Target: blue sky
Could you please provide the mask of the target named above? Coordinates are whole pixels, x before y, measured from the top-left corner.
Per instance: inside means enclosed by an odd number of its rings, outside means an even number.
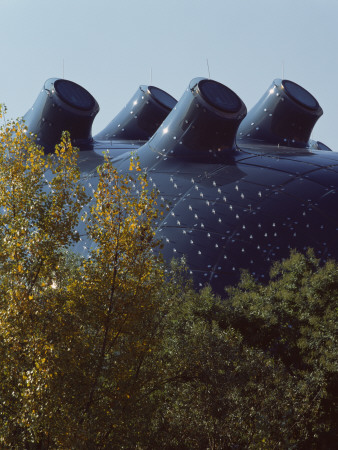
[[[301,85],[315,96],[324,110],[324,115],[316,125],[312,137],[322,141],[338,152],[337,86],[338,72],[338,0],[125,0],[121,1],[111,0],[0,0],[0,44],[1,60],[0,83],[0,102],[7,104],[10,118],[21,116],[30,108],[47,77],[63,77],[63,61],[65,78],[79,83],[91,92],[99,103],[101,109],[94,123],[93,132],[99,132],[119,112],[140,84],[154,84],[179,99],[191,79],[197,76],[208,77],[207,58],[209,63],[211,77],[233,89],[251,109],[275,78],[282,78],[284,64],[284,77]]]

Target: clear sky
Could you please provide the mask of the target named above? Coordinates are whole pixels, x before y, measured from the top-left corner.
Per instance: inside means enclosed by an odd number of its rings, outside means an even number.
[[[209,63],[211,77],[233,89],[250,109],[266,90],[274,79],[283,77],[300,84],[315,96],[324,110],[324,114],[313,131],[312,138],[320,140],[338,152],[338,0],[119,0],[0,0],[0,45],[1,59],[0,82],[0,102],[7,104],[10,118],[23,115],[32,105],[45,80],[51,77],[63,77],[79,83],[93,94],[101,108],[93,127],[94,134],[100,131],[122,108],[140,84],[154,84],[179,99],[191,79],[198,76],[208,77],[207,58]]]

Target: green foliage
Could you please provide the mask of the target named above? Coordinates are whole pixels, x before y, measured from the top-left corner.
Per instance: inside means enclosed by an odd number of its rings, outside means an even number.
[[[9,121],[1,130],[0,147],[0,293],[1,297],[0,314],[0,356],[2,364],[0,387],[2,409],[0,442],[4,445],[14,445],[25,440],[36,439],[51,413],[51,385],[55,378],[58,353],[52,333],[60,333],[64,319],[60,314],[64,301],[54,287],[55,275],[62,263],[65,249],[79,238],[75,229],[82,203],[87,200],[79,181],[79,172],[76,165],[77,151],[72,148],[68,134],[64,133],[60,145],[56,147],[55,157],[44,157],[42,150],[33,143],[23,125]],[[44,174],[47,170],[52,173],[51,189],[47,189]]]
[[[228,289],[229,299],[228,307],[224,315],[223,326],[233,326],[240,331],[249,345],[261,349],[275,358],[280,358],[286,369],[295,379],[304,380],[314,392],[313,407],[318,409],[318,417],[316,423],[309,426],[309,445],[322,445],[326,448],[331,448],[329,442],[338,440],[336,432],[337,405],[338,361],[337,355],[338,293],[338,264],[330,260],[322,267],[311,250],[305,255],[292,251],[289,259],[275,264],[271,270],[271,281],[266,285],[259,284],[247,273],[243,274],[240,286]]]
[[[337,370],[336,352],[338,283],[338,268],[336,262],[330,261],[321,267],[310,250],[306,256],[292,251],[291,257],[281,263],[276,263],[271,270],[271,282],[267,285],[258,285],[248,273],[244,275],[239,286],[228,290],[233,308],[233,320],[243,321],[243,325],[238,323],[239,328],[252,327],[251,342],[272,351],[275,347],[291,369],[311,366],[320,368],[329,372]]]
[[[316,440],[315,434],[322,425],[322,407],[321,400],[325,394],[325,379],[317,368],[306,372],[290,373],[289,369],[278,357],[249,342],[248,330],[235,328],[236,313],[232,313],[231,301],[235,303],[233,296],[227,301],[216,298],[208,288],[196,293],[176,272],[173,276],[174,283],[169,283],[165,294],[166,302],[161,323],[159,345],[152,355],[154,359],[151,365],[158,367],[159,374],[150,397],[154,409],[151,413],[152,430],[148,443],[142,442],[146,448],[204,449],[209,448],[301,448],[306,444],[308,449]],[[249,295],[242,285],[242,291]]]
[[[333,448],[338,439],[334,434],[336,425],[338,264],[331,261],[322,266],[310,251],[306,256],[293,252],[290,258],[273,266],[269,284],[261,285],[245,272],[238,287],[229,288],[227,300],[216,298],[209,288],[195,292],[184,264],[174,262],[166,275],[160,259],[153,250],[157,247],[153,225],[159,214],[155,192],[149,190],[147,179],[136,160],[132,158],[129,177],[121,176],[107,159],[99,170],[99,182],[88,214],[80,213],[88,200],[82,187],[77,163],[78,151],[72,147],[69,135],[65,132],[54,156],[47,156],[28,136],[24,126],[11,121],[1,128],[0,139],[0,447],[17,449],[122,449],[140,449]],[[79,220],[86,222],[88,236],[93,244],[86,258],[71,252],[72,245],[79,240],[77,229]]]
[[[124,421],[124,411],[138,390],[137,375],[141,361],[150,350],[150,332],[147,326],[154,307],[152,293],[163,280],[163,272],[158,257],[151,251],[156,245],[152,224],[157,215],[155,195],[148,191],[147,181],[136,162],[132,160],[129,177],[121,177],[113,168],[107,158],[101,170],[93,207],[86,218],[89,236],[94,244],[87,259],[72,254],[71,247],[79,238],[76,230],[82,208],[87,201],[77,164],[78,151],[72,147],[69,135],[64,133],[54,155],[45,157],[42,151],[27,134],[23,125],[11,122],[4,125],[1,131],[0,152],[0,356],[1,360],[0,383],[0,445],[12,448],[78,448],[98,446],[105,442],[114,431],[115,423]],[[133,194],[135,182],[138,186],[139,196]],[[45,176],[47,171],[50,175],[49,188]]]

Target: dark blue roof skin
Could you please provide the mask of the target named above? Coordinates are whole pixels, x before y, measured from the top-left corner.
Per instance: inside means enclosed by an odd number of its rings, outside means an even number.
[[[161,155],[159,160],[154,157],[152,166],[146,158],[149,178],[168,210],[159,225],[157,233],[164,245],[162,251],[166,260],[185,256],[196,283],[200,287],[209,282],[217,292],[223,293],[225,286],[238,282],[241,269],[247,269],[261,280],[266,279],[272,262],[288,256],[291,248],[303,251],[310,247],[314,248],[317,254],[324,261],[329,258],[338,258],[338,153],[318,151],[312,151],[298,159],[297,153],[285,155],[278,152],[258,154],[239,148],[234,154],[232,164],[214,164],[208,165],[195,163],[190,171],[187,162]],[[115,162],[118,168],[125,172],[128,160]]]
[[[312,247],[323,262],[330,258],[338,259],[338,153],[319,149],[321,143],[308,140],[314,124],[322,113],[319,103],[300,86],[284,80],[276,80],[259,102],[247,115],[244,103],[237,97],[234,111],[225,111],[224,104],[209,97],[219,91],[218,85],[212,86],[206,97],[200,94],[203,79],[193,79],[177,105],[171,99],[172,111],[168,110],[166,118],[150,139],[145,138],[144,130],[157,126],[156,108],[149,109],[150,91],[143,85],[127,105],[131,110],[125,109],[96,137],[76,141],[81,148],[79,163],[83,181],[90,196],[95,192],[98,179],[96,169],[103,160],[103,153],[107,151],[113,163],[122,173],[128,173],[130,154],[138,156],[142,168],[147,171],[151,184],[159,193],[159,202],[164,204],[166,209],[162,220],[156,224],[157,235],[163,242],[162,252],[166,261],[185,256],[197,288],[209,283],[217,293],[224,294],[224,287],[238,283],[241,269],[247,269],[259,280],[266,281],[272,262],[288,256],[292,248],[303,252]],[[91,244],[86,238],[84,224],[80,224],[81,241],[76,245],[75,250],[85,253]],[[136,100],[139,108],[137,120],[133,117]],[[154,123],[143,127],[144,117]],[[120,122],[125,124],[123,132],[118,130]],[[134,139],[122,139],[123,135],[131,135]],[[142,110],[146,112],[141,121]]]

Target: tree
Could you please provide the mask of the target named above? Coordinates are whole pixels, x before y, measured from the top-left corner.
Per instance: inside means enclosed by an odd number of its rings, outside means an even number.
[[[119,437],[124,435],[128,413],[138,394],[140,387],[140,370],[144,359],[151,348],[154,305],[155,294],[163,282],[163,271],[159,258],[153,251],[157,244],[152,225],[158,214],[155,192],[148,192],[148,183],[137,162],[131,159],[130,170],[138,172],[138,177],[119,175],[107,159],[99,171],[100,179],[95,195],[95,202],[87,219],[89,235],[94,245],[89,258],[83,265],[81,276],[71,288],[75,308],[86,306],[84,327],[85,325],[90,352],[86,357],[88,368],[80,370],[86,386],[80,411],[78,434],[74,435],[79,443],[87,435],[89,440],[95,435],[95,445],[105,446],[112,440],[117,444]],[[75,426],[72,424],[70,430],[73,440]],[[74,347],[75,358],[79,351]]]
[[[2,362],[1,381],[2,426],[1,439],[6,443],[6,435],[18,436],[19,443],[21,434],[31,437],[38,425],[42,406],[39,400],[48,395],[50,384],[54,376],[53,366],[51,362],[55,360],[54,343],[46,337],[46,329],[52,324],[55,317],[54,305],[57,292],[53,288],[54,278],[59,266],[62,262],[65,249],[78,239],[76,227],[81,206],[86,199],[83,188],[79,185],[79,173],[76,167],[77,151],[71,147],[69,136],[65,133],[60,144],[56,149],[55,157],[44,157],[42,149],[36,146],[23,125],[10,121],[1,129],[0,152],[0,283],[1,305],[0,315],[1,329],[0,352]],[[53,177],[48,188],[44,175],[49,170]]]
[[[338,310],[338,263],[330,260],[323,266],[310,249],[306,255],[293,251],[287,260],[275,263],[271,270],[271,281],[265,285],[257,283],[250,274],[244,272],[240,286],[228,289],[229,299],[227,311],[225,312],[223,326],[233,326],[240,332],[249,345],[262,350],[276,359],[280,358],[289,374],[299,381],[304,383],[308,390],[313,392],[311,401],[313,410],[317,410],[316,422],[308,421],[308,438],[304,446],[308,448],[312,446],[323,448],[334,448],[338,439],[336,424],[338,399],[336,387],[338,380],[337,338]]]
[[[146,386],[150,405],[149,420],[152,429],[141,434],[148,440],[142,441],[142,448],[198,449],[251,448],[299,448],[307,442],[310,426],[320,425],[321,415],[318,394],[318,379],[315,371],[307,374],[291,374],[277,355],[273,355],[248,342],[246,330],[236,330],[230,312],[231,308],[227,302],[214,296],[208,287],[197,293],[178,272],[174,271],[172,283],[167,283],[165,295],[166,302],[163,306],[163,319],[158,329],[161,336],[157,341],[158,345],[152,353],[151,367],[158,367],[157,376],[153,375],[153,385]]]
[[[155,194],[148,191],[147,181],[135,160],[131,161],[130,176],[124,178],[114,170],[107,158],[99,173],[99,182],[92,208],[86,218],[81,212],[88,199],[85,195],[77,165],[78,150],[72,147],[69,135],[65,132],[53,156],[45,156],[22,124],[10,122],[2,126],[0,152],[0,295],[0,356],[1,360],[0,385],[1,404],[0,443],[11,448],[60,448],[98,446],[107,441],[114,432],[116,423],[123,423],[124,412],[138,388],[137,375],[144,356],[150,349],[150,331],[146,328],[153,308],[152,293],[164,277],[159,259],[152,251],[156,244],[151,224],[157,215]],[[71,247],[79,238],[77,228],[80,218],[87,221],[87,233],[93,244],[87,258],[72,254]]]
[[[337,366],[337,321],[338,263],[331,261],[322,266],[310,251],[306,256],[293,252],[290,258],[272,266],[270,283],[262,285],[246,272],[238,286],[228,289],[226,301],[216,297],[208,287],[195,292],[184,263],[174,262],[166,272],[159,255],[153,224],[161,212],[157,203],[157,194],[149,189],[146,175],[141,171],[136,157],[131,159],[129,176],[121,176],[107,158],[99,169],[97,186],[92,201],[85,194],[77,164],[78,151],[72,147],[69,135],[65,132],[53,156],[45,156],[23,125],[10,121],[2,127],[0,137],[0,443],[3,448],[52,449],[56,448],[137,449],[333,448],[337,440],[335,433]],[[78,231],[82,219],[91,245],[87,255],[77,255],[71,250],[80,237]]]

